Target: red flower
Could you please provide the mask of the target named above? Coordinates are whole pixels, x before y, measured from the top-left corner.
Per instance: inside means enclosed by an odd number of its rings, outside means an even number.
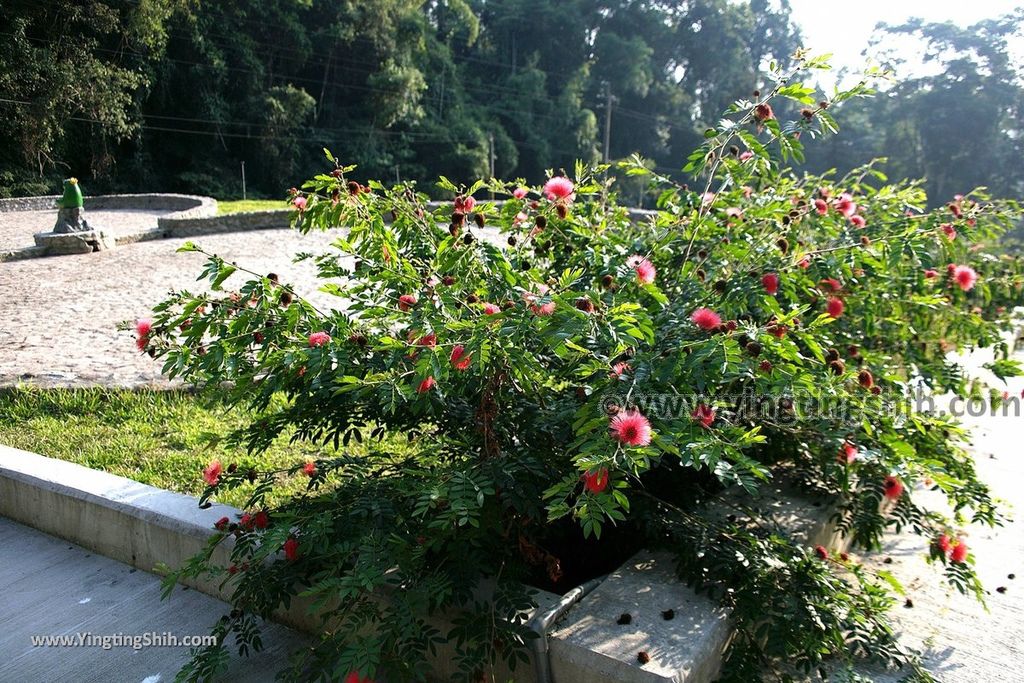
[[[654,282],[657,270],[654,266],[648,259],[638,255],[632,255],[627,261],[627,265],[635,270],[638,281],[642,284],[650,284]]]
[[[222,471],[222,466],[219,460],[216,459],[209,463],[207,467],[203,469],[203,478],[209,486],[216,486],[219,480],[219,476]]]
[[[978,279],[978,276],[975,270],[969,266],[963,265],[956,265],[952,272],[954,281],[958,284],[963,291],[968,291],[974,287]]]
[[[771,362],[767,360],[762,360],[759,366],[760,371],[768,374],[772,372],[773,367]]]
[[[840,281],[834,278],[827,278],[820,281],[823,290],[826,287],[830,288],[833,292],[838,292],[842,290],[842,285]]]
[[[754,110],[754,117],[760,122],[776,118],[771,106],[767,103],[757,104]]]
[[[431,376],[427,376],[419,385],[417,389],[418,393],[425,393],[430,391],[436,384],[435,379]]]
[[[239,569],[236,564],[231,564],[227,569],[228,574],[231,575],[235,575],[239,570]]]
[[[722,322],[720,316],[713,311],[707,308],[699,308],[692,313],[691,318],[692,322],[702,329],[708,331],[713,330],[719,326]]]
[[[533,313],[538,316],[543,317],[551,316],[555,309],[555,302],[551,301],[540,305],[536,304],[532,304],[530,308]]]
[[[691,414],[692,419],[700,424],[705,428],[710,428],[716,417],[716,412],[715,408],[706,405],[702,403],[697,405],[693,412]]]
[[[550,200],[570,200],[573,198],[574,186],[573,182],[563,176],[555,176],[548,180],[544,186],[543,191],[544,195]]]
[[[501,308],[495,304],[491,303],[483,303],[483,311],[485,315],[493,315],[497,314],[501,312]]]
[[[840,459],[848,464],[854,462],[858,454],[858,450],[855,445],[847,441],[843,443],[842,451],[840,455]]]
[[[938,276],[938,272],[934,269],[929,268],[924,271],[924,275],[926,279],[933,279]]]
[[[471,354],[467,354],[464,347],[461,345],[455,345],[452,350],[450,357],[450,361],[457,371],[465,371],[470,366],[472,359]]]
[[[852,225],[857,228],[864,228],[866,224],[866,220],[861,216],[856,214],[849,217],[849,219]]]
[[[825,547],[821,545],[816,545],[814,550],[818,557],[823,560],[827,559],[829,555],[828,551]]]
[[[903,493],[904,487],[903,483],[896,477],[891,475],[886,477],[883,483],[884,497],[894,500],[899,499]]]
[[[786,334],[788,330],[787,326],[778,324],[773,324],[768,326],[767,331],[778,339],[782,339]]]
[[[607,487],[609,480],[608,470],[602,467],[595,472],[587,472],[582,475],[582,479],[586,490],[592,493],[602,493]]]
[[[958,538],[955,545],[952,548],[950,555],[951,562],[962,563],[966,560],[968,553],[968,548],[964,540]]]
[[[289,537],[283,544],[283,549],[287,560],[294,561],[299,558],[299,543],[297,539],[293,537]]]
[[[312,478],[317,474],[317,468],[315,463],[311,461],[304,464],[303,469],[304,474]]]
[[[311,334],[308,339],[308,343],[310,347],[321,347],[327,344],[332,340],[329,334],[323,331],[319,331]]]
[[[252,520],[253,526],[258,529],[266,529],[269,525],[269,517],[267,513],[261,510],[253,515]]]
[[[843,193],[835,200],[834,205],[837,211],[847,218],[849,218],[856,213],[857,207],[851,195],[847,193]]]
[[[252,516],[247,513],[243,513],[239,520],[239,524],[242,528],[247,529],[252,529]]]
[[[374,683],[373,679],[368,676],[364,678],[356,671],[352,671],[344,678],[344,683]]]
[[[841,316],[845,308],[845,306],[842,300],[832,296],[827,303],[827,312],[831,317],[836,318]]]
[[[306,197],[300,196],[296,196],[292,201],[292,203],[295,207],[300,212],[305,210],[307,206],[307,201]]]
[[[814,200],[814,205],[816,210],[819,215],[826,215],[828,211],[828,203],[823,199],[819,198]]]
[[[860,385],[864,388],[869,389],[874,385],[874,378],[872,374],[869,370],[863,369],[858,374],[858,381]]]
[[[152,320],[148,318],[145,318],[136,320],[135,326],[136,332],[139,337],[148,337],[152,330]]]
[[[454,207],[455,211],[465,214],[469,213],[475,208],[476,200],[471,196],[463,196],[459,195],[454,200]]]
[[[798,263],[798,266],[803,269],[806,269],[810,267],[810,261],[807,257],[803,257]]]
[[[512,194],[515,199],[521,199],[525,198],[528,192],[527,188],[519,187],[514,190]]]
[[[401,311],[406,312],[408,311],[417,304],[417,297],[413,294],[404,294],[399,297],[398,302],[398,306]]]
[[[215,529],[222,531],[226,529],[230,522],[229,518],[225,516],[219,519],[214,525]]]
[[[435,333],[431,332],[419,338],[416,342],[417,346],[432,348],[436,347],[437,342],[437,338]]]
[[[952,546],[950,537],[946,534],[942,534],[936,539],[935,543],[936,547],[944,554],[948,555],[950,551]]]
[[[761,279],[762,284],[768,294],[773,295],[777,293],[779,286],[779,276],[775,273],[768,273],[763,275]]]
[[[636,411],[622,411],[613,416],[610,422],[610,429],[613,437],[622,443],[631,446],[648,446],[651,441],[651,426],[647,418]]]
[[[947,223],[940,225],[940,227],[945,235],[950,241],[955,240],[957,232],[953,226]]]
[[[612,374],[617,377],[621,377],[623,373],[632,369],[628,363],[624,362],[618,362],[612,366]]]

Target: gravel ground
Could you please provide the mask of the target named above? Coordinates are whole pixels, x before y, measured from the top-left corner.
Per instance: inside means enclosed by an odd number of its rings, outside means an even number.
[[[52,231],[56,218],[56,209],[43,211],[22,211],[0,212],[0,251],[34,246],[33,233]],[[157,217],[174,212],[169,210],[127,210],[98,210],[86,212],[86,219],[91,227],[101,229],[115,237],[145,229],[157,228]]]
[[[117,323],[143,317],[172,289],[206,290],[204,284],[195,281],[206,257],[198,253],[174,253],[185,240],[145,241],[94,254],[30,259],[0,264],[0,386],[26,382],[44,386],[82,386],[96,384],[111,386],[136,386],[161,382],[158,363],[136,351],[131,333],[116,331]],[[303,236],[292,230],[267,230],[214,235],[194,239],[201,247],[257,272],[276,272],[301,295],[326,306],[337,305],[337,299],[318,292],[312,264],[293,264],[292,256],[299,251],[324,252],[332,238],[325,232]],[[227,283],[244,282],[240,273]]]

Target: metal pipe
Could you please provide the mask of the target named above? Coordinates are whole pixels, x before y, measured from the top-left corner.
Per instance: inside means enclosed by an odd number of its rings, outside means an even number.
[[[527,626],[539,636],[531,641],[531,647],[533,654],[536,683],[552,683],[548,639],[548,629],[573,606],[599,586],[608,575],[604,575],[588,581],[572,589],[563,595],[557,603],[545,611],[537,613],[527,624]]]

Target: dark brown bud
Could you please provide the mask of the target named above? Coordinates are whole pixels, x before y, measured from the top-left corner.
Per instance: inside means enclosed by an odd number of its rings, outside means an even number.
[[[537,228],[544,229],[547,225],[547,221],[546,217],[542,215],[538,215],[535,220],[535,224]]]
[[[787,239],[783,237],[779,239],[776,243],[782,254],[784,255],[788,253],[790,245]]]
[[[762,351],[762,345],[755,341],[750,341],[746,346],[746,350],[750,355],[755,357],[759,356]]]
[[[863,235],[860,239],[861,244],[866,247],[871,245],[871,241],[869,237],[865,235]]]
[[[485,218],[483,214],[479,213],[474,213],[474,221],[479,228],[483,228],[485,225]]]
[[[275,284],[278,284],[279,280],[279,276],[275,273],[271,272],[266,276],[269,281]]]
[[[611,288],[614,284],[614,277],[610,274],[605,274],[601,279],[601,283],[603,288],[607,289]]]
[[[702,260],[706,259],[708,255],[707,251],[703,249],[699,249],[697,253],[698,258]]]
[[[858,375],[858,382],[863,388],[870,389],[874,386],[874,380],[873,376],[871,372],[865,369],[860,371]]]
[[[589,314],[595,312],[595,306],[593,302],[590,298],[582,297],[576,300],[575,305],[577,309]]]
[[[531,262],[525,259],[521,261],[520,266],[521,271],[526,272],[524,271],[529,271],[531,268]]]
[[[449,229],[450,234],[454,237],[458,237],[461,231],[461,227],[453,222],[450,224]]]
[[[878,385],[876,385],[871,388],[871,393],[874,395],[879,395],[881,392],[881,387]]]
[[[472,234],[467,233],[463,238],[463,240],[464,244],[469,245],[473,243],[474,239],[472,235]]]
[[[479,302],[479,298],[476,294],[471,294],[466,297],[466,302],[469,304],[474,304]]]
[[[350,195],[358,195],[361,190],[359,183],[352,181],[348,181],[347,186],[348,191]]]
[[[290,305],[294,299],[292,294],[286,291],[281,293],[280,297],[280,301],[281,305],[286,306]]]
[[[556,212],[561,219],[565,219],[568,214],[568,209],[566,205],[561,203],[556,206]]]
[[[517,239],[515,235],[509,235],[507,239],[507,241],[508,245],[512,247],[516,246],[517,242]]]
[[[807,108],[803,108],[799,111],[804,118],[809,120],[812,119],[815,113],[813,109]]]
[[[714,291],[719,294],[724,294],[727,289],[727,282],[724,280],[718,280],[714,282],[713,287]]]
[[[451,286],[455,284],[456,280],[453,276],[447,275],[442,278],[442,284],[446,286]]]
[[[846,370],[845,363],[841,360],[837,359],[830,362],[829,364],[829,368],[834,374],[838,375],[842,375]]]
[[[827,362],[829,362],[840,359],[840,354],[837,349],[833,348],[829,348],[827,352],[825,357]]]

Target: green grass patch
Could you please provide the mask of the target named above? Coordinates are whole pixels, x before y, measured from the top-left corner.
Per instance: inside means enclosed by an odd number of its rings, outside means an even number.
[[[234,461],[240,468],[277,469],[304,463],[322,452],[312,444],[290,444],[283,434],[267,452],[255,456],[209,444],[212,436],[222,437],[233,429],[248,424],[253,415],[237,407],[228,412],[222,403],[182,391],[12,388],[0,390],[0,443],[105,471],[168,490],[199,496],[205,486],[200,472],[212,459],[219,459],[225,467]],[[306,487],[307,477],[300,475],[286,479],[274,489],[272,502],[277,502]],[[244,486],[217,496],[215,500],[242,507],[254,487]]]
[[[281,209],[285,209],[289,208],[287,203],[283,200],[218,200],[218,214],[224,214]]]

